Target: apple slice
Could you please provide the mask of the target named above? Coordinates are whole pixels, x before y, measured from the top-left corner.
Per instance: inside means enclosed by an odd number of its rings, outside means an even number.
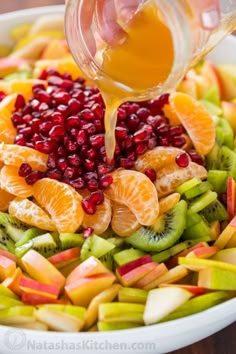
[[[18,267],[12,275],[12,276],[5,279],[2,283],[4,286],[13,291],[16,295],[21,296],[22,292],[22,291],[19,286],[19,281],[22,275],[22,271],[20,267]]]
[[[47,284],[39,282],[24,276],[22,276],[19,280],[19,285],[22,291],[26,292],[24,293],[28,293],[46,296],[53,299],[57,299],[58,296],[60,292],[60,288],[58,285],[54,284]]]
[[[70,299],[74,305],[83,306],[87,307],[93,298],[97,295],[104,290],[108,288],[114,283],[115,279],[114,273],[109,272],[101,274],[97,274],[71,281],[66,283],[65,290],[67,295]]]
[[[206,247],[200,247],[193,250],[186,255],[186,258],[196,258],[194,257],[201,258],[209,258],[216,254],[219,250],[220,249],[214,246],[208,246]]]
[[[214,246],[219,248],[222,249],[225,247],[230,240],[235,233],[236,235],[236,216],[234,216],[232,220],[230,222],[222,232],[216,241],[215,240]]]
[[[90,328],[95,324],[98,318],[98,309],[100,304],[113,301],[118,294],[120,288],[120,284],[113,284],[110,288],[106,289],[99,294],[93,298],[88,307],[85,316],[85,324],[84,328],[88,330]]]
[[[197,99],[197,86],[196,81],[190,78],[185,78],[185,79],[181,81],[177,88],[177,91],[185,93]]]
[[[148,293],[149,292],[143,289],[139,289],[131,288],[121,287],[119,291],[118,298],[119,302],[134,303],[136,303],[145,304],[147,299]]]
[[[179,264],[183,265],[187,268],[193,271],[199,271],[206,268],[216,268],[224,270],[228,270],[236,273],[236,265],[224,262],[208,259],[193,258],[181,257],[179,259]]]
[[[0,284],[0,293],[3,297],[4,296],[17,300],[19,299],[17,295],[7,287],[3,284]]]
[[[99,332],[100,331],[109,331],[118,330],[131,329],[139,327],[141,327],[142,326],[136,323],[126,322],[103,322],[101,321],[97,324]]]
[[[228,248],[230,249],[225,249],[218,252],[211,258],[214,260],[215,260],[223,262],[230,263],[236,265],[236,248]]]
[[[51,304],[60,303],[60,301],[44,295],[35,294],[31,293],[23,292],[21,296],[21,299],[24,304],[29,305],[35,306],[45,304]]]
[[[136,268],[143,265],[148,263],[152,263],[153,261],[152,257],[149,255],[145,255],[141,257],[134,260],[119,267],[116,270],[119,276],[122,276]]]
[[[2,255],[0,255],[0,281],[2,281],[9,277],[15,272],[16,268],[16,262],[11,259],[8,258]]]
[[[24,304],[21,301],[11,297],[5,296],[1,294],[0,297],[0,309],[3,309],[15,306],[20,306]]]
[[[225,249],[235,248],[236,246],[236,234],[234,234],[230,239],[228,243],[226,244]]]
[[[183,257],[185,256],[192,251],[197,248],[203,247],[207,247],[208,245],[208,243],[206,242],[197,242],[197,244],[191,247],[186,250],[185,250],[170,258],[166,263],[166,264],[169,269],[174,267],[178,265],[178,259],[179,257]]]
[[[52,304],[46,304],[41,306],[42,307],[51,310],[62,312],[81,320],[81,322],[83,322],[83,325],[81,324],[81,328],[84,324],[84,322],[86,310],[84,307],[71,305]]]
[[[191,292],[193,295],[198,296],[206,293],[207,289],[203,287],[200,287],[195,285],[177,284],[160,284],[159,286],[160,288],[167,287],[179,287],[186,290]]]
[[[227,184],[227,210],[230,217],[231,220],[235,215],[236,205],[236,185],[235,181],[233,177],[228,177]],[[236,117],[235,115],[235,119],[236,121]]]
[[[200,286],[213,290],[227,290],[236,291],[236,275],[234,271],[216,268],[217,267],[211,267],[200,270],[198,276],[198,286]]]
[[[228,296],[228,293],[224,291],[218,291],[210,293],[209,293],[199,296],[193,298],[189,300],[179,307],[174,311],[162,319],[161,322],[163,322],[173,320],[194,314],[203,311],[220,303],[226,300]]]
[[[146,285],[144,288],[146,290],[150,290],[158,287],[160,284],[165,283],[173,283],[180,280],[181,279],[188,275],[189,272],[186,267],[182,266],[177,266],[171,269],[163,275],[154,280]]]
[[[134,284],[134,287],[142,289],[143,288],[152,282],[159,277],[163,275],[168,272],[168,269],[164,263],[160,263],[162,264],[155,265],[157,266],[150,272]]]
[[[158,322],[175,310],[187,301],[192,297],[192,293],[184,289],[175,287],[168,288],[164,288],[154,289],[149,292],[144,313],[144,321],[145,325],[150,325],[154,324]]]
[[[75,247],[70,249],[69,249],[56,254],[48,258],[49,263],[50,262],[59,269],[65,266],[78,259],[80,255],[80,247]]]
[[[109,272],[109,270],[102,264],[103,263],[93,256],[91,256],[84,261],[75,268],[67,278],[66,283],[66,285],[72,283],[80,278],[82,278],[104,273]]]
[[[16,306],[0,310],[0,324],[13,326],[19,324],[31,323],[35,321],[35,308],[32,306],[28,306],[22,305],[24,306]]]
[[[211,61],[207,60],[205,60],[203,65],[201,68],[201,75],[205,77],[210,81],[211,85],[212,86],[216,87],[220,98],[221,97],[223,96],[223,85],[221,77],[218,69]]]
[[[65,278],[66,278],[74,271],[76,267],[80,265],[80,263],[81,263],[79,259],[77,260],[76,260],[67,264],[67,265],[62,266],[64,267],[59,268],[61,273],[62,273]]]
[[[142,304],[124,303],[119,302],[115,302],[111,303],[99,304],[99,321],[108,322],[128,322],[140,324],[143,324],[143,315],[145,307],[146,306]]]
[[[17,262],[15,261],[17,260],[15,255],[5,250],[0,249],[0,255],[1,255],[12,260],[13,262]]]
[[[23,264],[24,267],[29,275],[34,279],[40,282],[51,285],[57,285],[61,290],[65,283],[65,279],[63,275],[58,271],[56,267],[52,265],[49,261],[37,252],[33,250],[30,250],[23,256],[21,260]]]
[[[116,269],[116,274],[118,279],[122,285],[128,287],[133,285],[141,279],[147,275],[151,272],[156,268],[157,264],[156,262],[150,262],[137,267],[130,271],[122,275],[119,273],[119,269],[120,267]]]
[[[223,117],[228,121],[234,132],[235,134],[236,132],[236,103],[233,102],[223,101],[222,100],[221,105],[223,112]]]
[[[37,321],[34,321],[36,322],[22,324],[18,325],[18,324],[13,326],[16,328],[25,329],[40,331],[48,331],[49,329],[47,325],[41,322]]]
[[[218,66],[218,70],[222,84],[223,92],[223,96],[222,98],[229,101],[235,98],[236,96],[236,66],[234,65],[227,64],[225,65],[220,65]]]

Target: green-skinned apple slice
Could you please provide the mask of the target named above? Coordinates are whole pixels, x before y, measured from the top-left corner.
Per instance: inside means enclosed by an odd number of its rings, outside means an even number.
[[[215,246],[221,249],[225,248],[225,247],[230,240],[235,233],[236,235],[236,216],[234,216],[234,217],[222,232],[216,241],[215,240],[214,246]]]
[[[214,267],[210,268],[206,268],[199,271],[198,278],[198,286],[202,286],[209,289],[214,290],[229,290],[236,291],[236,275],[234,271],[227,270]]]
[[[105,331],[122,330],[136,328],[142,326],[136,323],[128,322],[105,322],[99,321],[97,325],[98,325],[98,330],[101,331]]]
[[[119,290],[122,287],[118,284],[113,284],[110,288],[106,289],[99,294],[93,298],[88,307],[85,316],[85,324],[84,328],[87,329],[91,328],[94,325],[98,318],[98,309],[100,304],[110,302],[114,300],[117,297]]]
[[[230,263],[236,265],[236,248],[228,248],[230,249],[225,249],[218,252],[211,258],[214,260],[215,260],[223,262]]]
[[[210,293],[201,295],[189,300],[186,302],[173,312],[167,316],[162,319],[161,322],[169,321],[187,316],[203,311],[220,303],[227,299],[228,295],[228,293],[223,291],[218,291]]]
[[[20,279],[22,275],[22,271],[20,267],[18,267],[12,275],[12,276],[5,279],[2,283],[5,287],[9,289],[14,293],[19,296],[21,296],[22,292],[22,291],[19,286],[19,279]]]
[[[224,65],[219,65],[218,68],[217,66],[220,77],[222,84],[223,92],[222,90],[223,96],[222,94],[223,99],[228,100],[234,99],[236,96],[236,65],[226,64]]]
[[[236,265],[220,261],[213,260],[209,259],[191,258],[184,257],[180,257],[179,260],[179,264],[184,266],[189,269],[193,271],[199,271],[208,268],[216,268],[218,269],[231,271],[235,273],[236,276]]]
[[[18,306],[22,306],[23,304],[22,302],[16,299],[6,296],[2,295],[2,292],[0,295],[0,309],[9,308],[9,307]]]
[[[119,290],[118,297],[119,302],[132,303],[136,303],[145,304],[147,299],[148,293],[149,292],[143,289],[129,288],[125,287],[121,287]]]
[[[0,324],[7,325],[13,325],[13,326],[17,324],[31,323],[35,321],[35,308],[32,306],[16,306],[12,307],[3,309],[0,310]]]
[[[10,298],[17,300],[19,299],[17,295],[7,287],[2,284],[0,284],[0,292],[1,296],[9,297]]]
[[[47,284],[40,282],[34,280],[24,276],[22,276],[19,280],[19,286],[21,290],[27,293],[36,294],[45,296],[49,297],[56,300],[60,292],[60,287],[57,285],[51,284]]]
[[[184,289],[171,287],[169,288],[164,288],[154,289],[149,292],[145,308],[144,315],[144,321],[145,325],[149,325],[154,324],[158,322],[175,310],[182,305],[192,297],[192,293]]]
[[[48,331],[49,329],[47,325],[41,322],[37,321],[34,321],[36,322],[22,324],[18,325],[14,325],[14,327],[22,329],[26,329],[40,331]]]
[[[160,263],[162,264],[157,264],[154,269],[142,278],[136,283],[135,282],[134,287],[142,289],[146,286],[147,286],[157,279],[162,276],[168,272],[168,269],[164,263]]]
[[[0,281],[2,281],[9,277],[15,272],[16,268],[16,262],[11,259],[8,258],[2,255],[0,255]]]
[[[159,286],[160,288],[167,287],[178,287],[186,290],[191,292],[192,294],[197,296],[200,295],[205,294],[207,291],[207,289],[202,287],[200,287],[196,285],[177,284],[176,284],[160,284]]]
[[[120,274],[119,269],[118,267],[116,270],[116,274],[118,279],[122,285],[128,287],[133,285],[139,281],[141,279],[150,273],[156,268],[157,264],[156,262],[150,262],[137,267],[134,269],[122,275]]]
[[[114,302],[112,303],[107,303],[99,305],[99,321],[110,322],[130,322],[139,324],[143,324],[143,315],[145,307],[143,304],[123,303],[119,302]]]

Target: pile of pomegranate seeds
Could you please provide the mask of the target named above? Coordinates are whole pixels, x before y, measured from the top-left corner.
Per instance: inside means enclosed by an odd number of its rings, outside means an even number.
[[[33,96],[27,104],[22,95],[18,95],[15,106],[16,110],[12,115],[12,121],[17,131],[17,135],[15,139],[15,144],[27,146],[49,155],[46,172],[33,171],[29,165],[24,164],[20,167],[19,174],[25,178],[28,184],[33,184],[40,178],[47,177],[67,183],[77,190],[86,188],[91,192],[105,189],[113,182],[112,177],[109,173],[120,167],[128,169],[133,169],[138,156],[157,146],[173,146],[181,148],[185,145],[184,129],[181,125],[175,126],[170,126],[162,111],[164,104],[168,103],[169,94],[166,94],[155,100],[137,103],[131,102],[124,103],[118,110],[118,115],[116,131],[116,146],[113,160],[108,162],[107,160],[104,142],[104,115],[105,107],[102,97],[97,88],[86,85],[83,77],[73,81],[69,74],[61,75],[54,70],[44,70],[39,79],[47,80],[48,86],[38,84],[33,87]],[[97,204],[88,198],[82,202],[84,210],[89,214],[95,213]],[[154,171],[147,171],[146,175],[154,181],[156,177]],[[196,154],[195,160],[201,158]],[[184,164],[181,158],[180,165]]]

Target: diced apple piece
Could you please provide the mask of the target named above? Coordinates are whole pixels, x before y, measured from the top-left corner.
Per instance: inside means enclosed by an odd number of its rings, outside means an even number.
[[[179,307],[177,309],[167,316],[163,318],[161,322],[169,321],[187,316],[203,311],[220,303],[227,299],[228,295],[228,293],[223,291],[217,291],[215,292],[214,292],[195,297],[189,300]]]
[[[177,284],[160,284],[159,286],[160,288],[167,287],[178,287],[186,290],[191,292],[194,295],[198,296],[206,293],[207,289],[203,287],[200,287],[195,285]]]
[[[99,321],[110,322],[131,322],[139,324],[143,324],[143,315],[145,307],[143,304],[123,303],[114,302],[112,303],[107,303],[99,305]]]
[[[126,322],[105,322],[99,321],[97,325],[98,325],[98,330],[101,331],[110,331],[117,330],[130,329],[139,327],[142,326],[136,323]]]
[[[16,299],[17,301],[18,297],[16,294],[3,284],[0,284],[0,294],[3,296],[10,297],[8,298]]]
[[[117,268],[117,271],[120,276],[122,276],[127,273],[138,267],[148,263],[152,263],[153,261],[151,256],[149,255],[145,255],[141,257],[123,265]]]
[[[34,321],[36,322],[22,324],[18,325],[14,325],[15,328],[26,329],[40,331],[48,331],[49,329],[47,325],[41,322],[37,321]]]
[[[209,235],[211,239],[211,241],[216,241],[218,238],[221,232],[221,225],[219,221],[217,220],[214,221],[209,224],[210,228],[210,233]]]
[[[109,272],[109,270],[96,258],[92,256],[91,256],[76,267],[67,278],[66,283],[66,285],[70,283],[70,284],[79,279],[80,278],[82,278],[104,273]]]
[[[0,311],[0,324],[5,325],[13,325],[20,324],[31,323],[35,321],[35,308],[32,306],[27,306],[23,305],[25,306],[16,306],[8,308],[2,309]]]
[[[119,280],[122,285],[127,287],[131,286],[144,277],[154,270],[156,268],[157,264],[156,262],[150,262],[152,263],[147,263],[137,267],[130,271],[122,275],[119,272],[119,268],[116,269],[116,274]]]
[[[18,58],[13,58],[8,57],[4,58],[0,58],[0,77],[3,77],[10,74],[14,72],[21,67],[27,65],[27,63],[24,59]]]
[[[0,294],[0,309],[3,309],[15,306],[20,306],[24,304],[20,301],[16,299]]]
[[[222,98],[229,101],[235,98],[236,96],[236,67],[235,65],[231,65],[227,64],[226,65],[222,65],[218,66],[218,70],[222,84],[223,92],[223,96]]]
[[[196,85],[197,97],[199,99],[201,99],[211,87],[211,83],[209,79],[209,78],[199,75],[194,71],[196,70],[191,70],[187,73],[186,78],[189,79],[190,79],[194,81]]]
[[[186,78],[178,85],[177,90],[178,91],[185,93],[197,99],[197,88],[196,81],[191,78]]]
[[[35,315],[37,319],[38,320],[44,323],[48,326],[50,330],[65,332],[78,332],[81,328],[81,320],[75,317],[59,311],[42,307],[36,311]]]
[[[222,100],[221,105],[223,113],[223,117],[228,121],[234,132],[235,134],[236,132],[236,103],[233,102],[223,101]]]
[[[60,290],[64,285],[65,283],[65,279],[63,275],[58,271],[56,267],[52,265],[49,261],[37,252],[33,250],[30,250],[23,256],[21,260],[23,264],[24,267],[29,275],[34,279],[40,282],[51,285],[55,285],[59,286]]]
[[[19,286],[19,281],[22,275],[22,271],[20,267],[18,267],[12,275],[12,276],[5,279],[2,284],[16,294],[16,295],[21,296],[22,292],[22,291]]]
[[[149,292],[144,313],[144,321],[145,325],[150,325],[155,324],[175,310],[187,301],[192,297],[192,293],[184,289],[175,287],[165,288],[154,289]]]
[[[78,267],[80,263],[81,263],[79,259],[72,262],[67,263],[69,264],[62,266],[64,267],[59,268],[61,273],[63,274],[66,279],[73,271],[74,271],[76,267]]]
[[[210,268],[212,267],[224,270],[228,270],[236,273],[236,265],[224,262],[208,259],[193,258],[181,257],[179,259],[179,264],[183,265],[187,268],[193,271],[199,271],[203,269]]]
[[[14,262],[16,262],[16,256],[13,254],[5,250],[0,249],[0,255],[1,255],[12,260]]]
[[[201,69],[201,75],[205,77],[210,81],[211,85],[211,86],[215,86],[217,89],[219,94],[219,98],[223,96],[223,84],[218,69],[211,61],[207,60],[205,60],[203,65]]]
[[[236,248],[228,248],[230,249],[225,249],[218,252],[211,258],[214,260],[215,260],[232,264],[236,265]]]
[[[236,235],[236,216],[234,216],[234,217],[222,232],[216,241],[215,240],[214,246],[219,248],[222,249],[225,247],[230,240],[235,233]]]
[[[34,294],[46,296],[53,299],[57,299],[58,296],[60,292],[60,288],[58,285],[48,284],[42,283],[29,278],[24,276],[22,276],[19,281],[19,285],[23,292]]]
[[[35,306],[45,304],[50,304],[59,303],[60,301],[44,295],[35,294],[31,293],[23,292],[21,296],[21,299],[24,304],[29,305]]]
[[[16,269],[16,265],[15,261],[12,260],[2,255],[0,255],[0,281],[2,281],[9,277],[14,273]]]
[[[88,277],[80,278],[71,282],[67,282],[65,288],[66,293],[74,305],[83,306],[87,307],[93,298],[101,292],[111,286],[115,280],[114,274],[110,272],[105,273],[92,275]]]
[[[211,257],[219,251],[219,249],[217,247],[213,246],[206,246],[208,247],[203,247],[197,248],[186,255],[187,258],[191,258],[195,257],[200,258],[209,258]]]
[[[119,291],[118,298],[119,302],[134,303],[136,303],[145,304],[147,299],[148,293],[149,292],[143,289],[139,289],[131,288],[121,287]]]
[[[147,285],[154,281],[159,277],[163,275],[168,272],[168,269],[164,263],[163,263],[156,265],[156,266],[152,271],[142,278],[136,283],[135,282],[134,287],[139,288],[143,288]]]
[[[209,267],[199,271],[198,278],[198,286],[200,286],[213,290],[231,290],[236,291],[236,275],[234,271],[227,270],[214,267]]]
[[[235,181],[233,177],[228,177],[227,184],[227,210],[231,220],[235,215],[236,205],[235,206],[236,200],[235,201],[236,195],[236,185]],[[235,117],[236,119],[236,116]]]
[[[113,284],[110,288],[106,289],[99,294],[93,298],[88,307],[85,316],[85,327],[83,328],[87,329],[91,328],[97,320],[98,318],[98,309],[100,304],[113,301],[118,294],[120,288],[120,284]]]
[[[159,277],[144,287],[145,290],[150,290],[155,288],[159,286],[160,284],[165,283],[173,283],[177,281],[178,281],[188,275],[188,270],[183,266],[176,266],[163,275]]]
[[[185,250],[170,258],[166,263],[166,264],[169,269],[174,267],[178,265],[178,259],[179,257],[183,257],[185,256],[192,251],[197,248],[203,247],[207,247],[208,245],[208,243],[206,242],[198,242],[197,244],[191,247],[186,250]]]
[[[226,244],[225,249],[235,248],[236,246],[236,234],[234,234],[230,239],[228,243]]]
[[[70,263],[79,258],[80,254],[80,247],[75,247],[70,249],[69,249],[56,254],[48,258],[49,263],[50,262],[58,268],[61,269],[59,268],[63,267],[69,263]]]
[[[121,266],[131,262],[144,256],[145,256],[145,253],[142,251],[137,249],[129,248],[131,249],[126,249],[114,254],[114,259],[118,266]]]
[[[71,305],[52,304],[46,304],[40,307],[42,307],[51,310],[62,312],[77,318],[81,320],[81,326],[80,330],[84,325],[84,323],[86,310],[84,307]]]

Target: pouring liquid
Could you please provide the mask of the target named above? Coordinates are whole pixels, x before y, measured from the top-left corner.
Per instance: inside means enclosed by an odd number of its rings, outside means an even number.
[[[99,87],[106,106],[105,121],[105,144],[108,161],[113,158],[115,147],[115,130],[117,118],[117,108],[124,102],[128,100],[138,100],[138,93],[150,90],[152,88],[162,84],[170,74],[174,59],[174,49],[172,37],[170,30],[164,22],[162,17],[157,7],[151,2],[147,2],[134,16],[125,28],[126,36],[123,42],[113,47],[109,47],[103,51],[101,69],[108,75],[109,79],[102,75],[95,80],[95,84]]]

